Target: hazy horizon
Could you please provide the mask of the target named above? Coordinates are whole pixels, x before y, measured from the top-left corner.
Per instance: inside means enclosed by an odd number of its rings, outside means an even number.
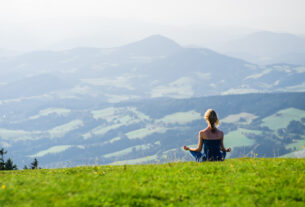
[[[116,0],[110,1],[98,1],[94,0],[86,1],[79,0],[75,1],[68,0],[56,1],[47,0],[42,2],[37,0],[19,1],[14,0],[2,3],[0,10],[2,17],[0,21],[0,49],[7,49],[25,51],[41,49],[63,49],[81,46],[114,47],[138,40],[154,34],[164,35],[183,45],[209,45],[219,42],[231,40],[256,31],[267,31],[300,35],[305,35],[305,15],[302,10],[305,5],[304,1],[296,0],[290,1],[286,0],[254,1],[240,1],[236,0],[222,1],[218,0],[210,1],[186,0],[176,1],[171,0],[163,1],[158,0],[152,1],[135,0],[125,1]]]

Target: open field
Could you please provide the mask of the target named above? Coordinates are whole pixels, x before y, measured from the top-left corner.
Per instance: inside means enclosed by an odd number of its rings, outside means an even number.
[[[171,114],[170,114],[166,116],[161,119],[156,120],[156,122],[162,122],[168,124],[185,124],[191,122],[195,120],[200,120],[201,118],[201,114],[193,110],[192,111],[184,112],[179,112]]]
[[[46,108],[48,109],[41,110],[39,113],[39,114],[29,117],[29,119],[37,119],[43,116],[47,116],[51,114],[55,114],[59,116],[64,116],[68,115],[71,111],[70,109],[62,108]]]
[[[276,113],[263,119],[262,118],[263,123],[262,126],[266,126],[271,129],[273,130],[277,130],[282,128],[286,128],[291,121],[296,120],[294,121],[299,121],[303,118],[305,118],[305,111],[294,108],[287,108]]]
[[[265,159],[241,158],[243,159],[229,159],[222,162],[213,162],[197,163],[193,162],[140,165],[125,165],[113,166],[113,165],[56,169],[5,171],[0,171],[0,206],[235,206],[305,206],[305,178],[304,173],[305,159],[283,159],[279,158]]]
[[[258,134],[261,132],[256,130],[251,130],[239,128],[238,130],[232,131],[225,135],[224,136],[224,143],[225,147],[232,147],[230,148],[245,146],[251,146],[253,143],[254,145],[254,140],[247,138],[246,134]]]
[[[168,130],[172,129],[173,128],[159,127],[160,128],[154,127],[147,127],[143,128],[128,132],[126,135],[129,139],[142,139],[149,135],[153,134],[154,133],[164,133]]]

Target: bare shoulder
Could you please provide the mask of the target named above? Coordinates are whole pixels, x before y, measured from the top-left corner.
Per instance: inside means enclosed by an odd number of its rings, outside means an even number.
[[[203,136],[205,134],[205,130],[200,130],[202,131],[199,131],[200,136]]]
[[[223,131],[222,131],[218,129],[218,132],[221,138],[225,137],[224,136],[224,135]]]
[[[206,134],[206,133],[208,130],[208,128],[206,128],[200,131],[200,133],[202,133]]]

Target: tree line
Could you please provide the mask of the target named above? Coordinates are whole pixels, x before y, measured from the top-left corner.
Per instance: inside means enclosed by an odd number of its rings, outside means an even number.
[[[0,170],[18,170],[18,168],[16,164],[14,164],[11,158],[8,158],[6,161],[4,158],[5,154],[7,154],[7,150],[6,152],[3,147],[2,149],[1,147],[0,152]],[[29,167],[25,165],[23,169],[41,169],[39,168],[38,167],[38,160],[35,158],[33,162],[31,163]]]

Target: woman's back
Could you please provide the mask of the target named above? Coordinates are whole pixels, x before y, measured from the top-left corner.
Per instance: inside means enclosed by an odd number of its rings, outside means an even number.
[[[215,111],[211,109],[208,109],[205,114],[204,117],[208,124],[207,128],[199,132],[199,140],[197,148],[190,148],[186,146],[184,146],[184,150],[189,150],[191,154],[195,157],[196,161],[202,161],[209,160],[213,161],[220,160],[224,160],[225,156],[226,156],[226,152],[230,152],[231,150],[230,148],[226,149],[223,144],[223,138],[224,136],[222,131],[217,129],[215,125],[219,126],[219,121],[217,115]],[[202,147],[204,148],[204,152],[203,154],[201,153]]]
[[[221,160],[222,157],[221,152],[220,145],[221,147],[221,140],[219,139],[213,139],[207,140],[209,139],[205,139],[203,140],[204,148],[204,153],[206,157],[207,160],[212,161]]]
[[[213,132],[212,129],[208,127],[207,128],[201,131],[200,134],[201,132],[201,137],[206,140],[221,140],[223,137],[223,132],[220,130],[216,128],[215,128]]]
[[[202,134],[204,154],[206,155],[206,159],[211,161],[220,160],[222,159],[221,148],[222,141],[223,137],[223,132],[220,130],[216,128],[213,130],[209,127],[203,130],[202,129]]]

